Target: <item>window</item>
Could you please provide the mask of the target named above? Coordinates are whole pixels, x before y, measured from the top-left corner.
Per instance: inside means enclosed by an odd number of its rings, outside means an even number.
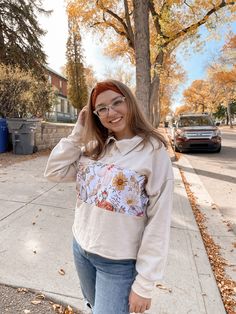
[[[65,110],[65,100],[63,99],[61,99],[61,112],[63,112],[64,114]]]

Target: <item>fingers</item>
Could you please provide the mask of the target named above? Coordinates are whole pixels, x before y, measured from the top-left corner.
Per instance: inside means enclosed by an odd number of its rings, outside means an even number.
[[[145,298],[140,296],[133,291],[131,290],[129,297],[129,309],[130,313],[143,313],[150,308],[151,304],[151,299],[149,298]]]
[[[84,107],[83,107],[79,114],[78,121],[79,119],[80,124],[84,126],[85,124],[86,117],[88,109],[88,107],[86,106]]]
[[[143,313],[151,307],[147,304],[138,305],[136,304],[137,305],[133,304],[134,305],[131,304],[129,309],[130,313]]]

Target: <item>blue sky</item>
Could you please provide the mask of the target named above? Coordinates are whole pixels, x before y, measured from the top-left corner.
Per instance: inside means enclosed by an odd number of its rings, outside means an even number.
[[[65,12],[65,4],[64,0],[43,0],[44,9],[53,9],[53,12],[50,17],[44,17],[40,16],[39,20],[42,27],[47,30],[47,34],[42,39],[43,48],[48,56],[48,62],[50,67],[59,72],[60,72],[66,61],[65,52],[66,54],[67,26],[67,18]],[[203,79],[206,74],[205,70],[207,63],[211,60],[212,56],[218,54],[224,42],[224,35],[226,34],[226,30],[224,27],[220,27],[219,31],[222,35],[220,40],[214,40],[208,41],[204,48],[198,53],[190,46],[189,55],[183,54],[181,47],[178,48],[178,60],[187,73],[187,81],[181,86],[180,86],[175,98],[176,101],[173,104],[173,109],[177,106],[182,104],[181,100],[183,91],[187,86],[191,85],[191,82],[196,79]],[[102,43],[94,39],[91,34],[87,33],[83,38],[83,45],[86,64],[92,66],[98,79],[102,79],[107,69],[112,68],[117,65],[117,62],[103,55],[102,51],[103,49]],[[204,27],[201,27],[201,35],[202,39],[206,38],[207,34]],[[233,23],[233,30],[236,34],[236,23]]]
[[[182,99],[182,93],[185,88],[191,85],[191,82],[198,79],[202,79],[206,78],[206,71],[207,65],[211,62],[213,58],[219,56],[221,49],[225,42],[225,37],[229,31],[223,26],[219,28],[219,39],[207,40],[206,43],[200,52],[196,52],[192,46],[190,46],[189,51],[189,55],[181,54],[181,46],[178,50],[177,57],[178,62],[183,66],[187,73],[187,81],[183,85],[179,87],[178,95],[176,95],[176,101],[173,105],[173,108],[182,104],[181,97]],[[203,25],[200,29],[201,39],[206,40],[208,35],[208,33]],[[236,35],[236,23],[232,23],[232,30]]]

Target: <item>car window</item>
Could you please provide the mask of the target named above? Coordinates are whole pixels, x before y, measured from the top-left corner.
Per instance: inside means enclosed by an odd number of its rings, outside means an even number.
[[[178,126],[181,127],[201,126],[212,126],[214,125],[213,120],[210,119],[210,117],[200,116],[196,117],[192,116],[188,117],[181,117],[178,123]]]

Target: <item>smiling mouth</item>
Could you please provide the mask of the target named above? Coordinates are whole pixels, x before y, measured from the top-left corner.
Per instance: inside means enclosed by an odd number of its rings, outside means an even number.
[[[120,117],[116,119],[110,121],[111,124],[116,123],[120,121],[121,121],[122,117]]]

